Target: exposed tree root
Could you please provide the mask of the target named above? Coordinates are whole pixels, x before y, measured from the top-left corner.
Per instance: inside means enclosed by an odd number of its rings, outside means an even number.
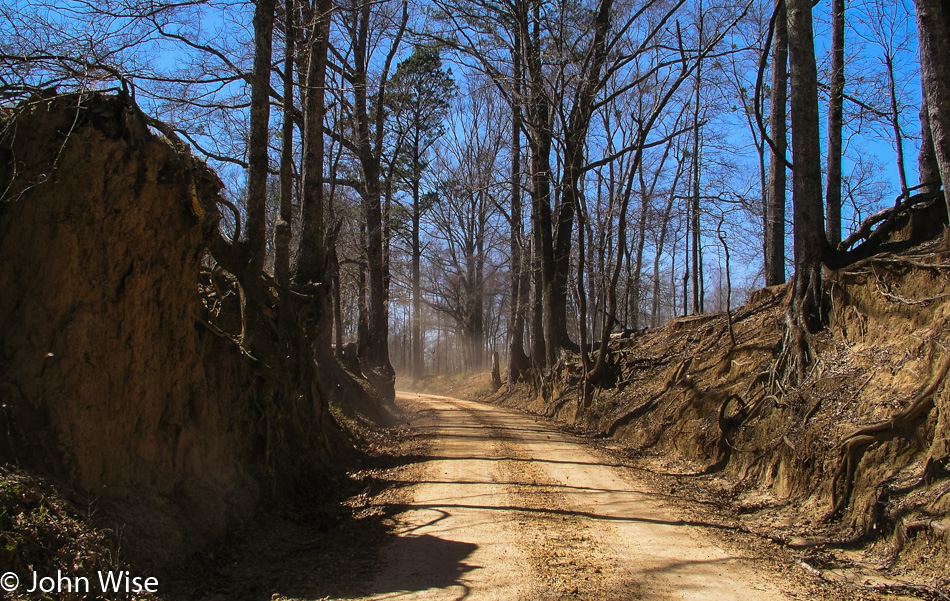
[[[719,458],[703,472],[708,472],[723,468],[734,451],[751,451],[737,448],[730,436],[759,415],[768,402],[779,406],[788,389],[796,387],[806,380],[808,366],[815,364],[811,341],[812,333],[820,330],[827,319],[828,312],[826,295],[823,287],[822,266],[816,265],[796,274],[791,297],[786,312],[786,326],[780,350],[773,360],[769,369],[753,377],[742,394],[733,393],[728,395],[720,405],[718,414],[719,442]],[[776,444],[783,442],[792,424],[772,442]]]
[[[612,437],[620,427],[628,424],[644,415],[654,408],[660,398],[676,385],[682,384],[688,386],[692,386],[692,382],[689,378],[687,374],[689,368],[692,363],[693,356],[689,356],[675,369],[673,374],[669,377],[660,391],[645,402],[615,420],[611,424],[602,434],[606,437]]]
[[[621,358],[627,369],[631,371],[633,375],[618,381],[616,385],[618,391],[622,391],[628,386],[637,380],[637,378],[641,371],[652,371],[657,369],[670,362],[670,357],[664,356],[657,358],[637,358],[631,359]]]
[[[812,351],[811,336],[822,329],[828,318],[828,300],[823,285],[822,266],[816,265],[808,269],[799,271],[795,276],[793,293],[786,314],[786,326],[781,349],[772,366],[769,387],[772,392],[784,393],[786,389],[795,387],[805,380],[807,367],[814,363],[814,355]]]
[[[653,396],[647,401],[643,403],[631,411],[626,413],[612,422],[610,426],[601,434],[605,437],[609,438],[613,437],[616,433],[618,429],[630,423],[646,414],[656,406],[658,400],[666,393],[666,389],[658,394]]]
[[[943,592],[939,589],[934,587],[924,585],[905,583],[900,584],[889,584],[873,586],[872,588],[884,594],[895,595],[907,595],[922,599],[937,601],[950,601],[950,596]]]
[[[771,401],[777,407],[781,406],[779,397],[769,392],[764,383],[768,380],[769,372],[762,372],[751,381],[744,393],[748,397],[754,388],[759,388],[748,402],[741,395],[733,393],[727,396],[720,406],[717,420],[720,436],[718,443],[719,457],[714,463],[704,469],[702,473],[710,473],[724,467],[734,452],[749,453],[757,453],[752,462],[756,462],[769,455],[771,450],[783,442],[796,452],[794,447],[788,443],[787,436],[794,424],[790,424],[778,435],[767,444],[758,446],[758,451],[754,448],[739,448],[731,434],[739,431],[751,421],[761,414],[764,407]]]
[[[914,397],[907,408],[886,420],[860,428],[843,439],[840,444],[840,459],[838,468],[833,477],[831,486],[833,506],[825,518],[831,518],[840,513],[850,500],[854,482],[855,473],[863,452],[871,444],[888,440],[897,436],[915,421],[934,407],[934,395],[950,369],[950,356],[942,356],[932,378],[921,392]]]
[[[886,236],[894,227],[898,219],[912,208],[923,203],[934,201],[943,196],[942,192],[925,192],[911,196],[902,202],[898,202],[895,206],[884,209],[872,215],[863,221],[857,230],[846,239],[840,243],[837,250],[844,251],[855,245],[859,241],[864,240],[867,241],[853,252],[864,254],[873,254],[873,247],[879,246]]]
[[[889,301],[896,303],[913,306],[924,306],[936,301],[950,298],[950,294],[945,294],[937,295],[921,299],[910,299],[900,295],[892,291],[890,286],[885,282],[872,263],[871,270],[875,278],[875,288],[880,295]]]

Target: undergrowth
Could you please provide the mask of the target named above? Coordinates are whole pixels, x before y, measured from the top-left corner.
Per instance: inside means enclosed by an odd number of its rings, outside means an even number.
[[[64,498],[52,484],[10,467],[0,467],[0,573],[17,575],[19,582],[18,590],[5,592],[13,601],[43,599],[62,601],[117,601],[155,599],[150,594],[101,592],[99,575],[127,570],[120,559],[121,531],[98,529],[91,524],[93,504],[84,510]],[[56,578],[61,575],[73,583],[79,577],[89,581],[88,591],[57,585],[51,593],[27,592],[33,585],[34,576]]]

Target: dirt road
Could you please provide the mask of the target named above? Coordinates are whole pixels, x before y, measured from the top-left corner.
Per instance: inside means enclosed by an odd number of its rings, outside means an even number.
[[[412,426],[432,433],[428,460],[392,473],[390,479],[406,484],[395,519],[399,535],[383,551],[378,573],[368,578],[364,599],[436,600],[653,599],[786,599],[775,577],[758,571],[752,560],[724,550],[702,525],[682,519],[667,497],[638,481],[630,470],[617,465],[583,443],[531,417],[494,406],[451,398],[403,393],[399,401],[408,407]]]

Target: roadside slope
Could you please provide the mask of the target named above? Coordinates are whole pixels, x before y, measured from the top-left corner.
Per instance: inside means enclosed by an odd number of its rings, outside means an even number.
[[[945,384],[950,360],[950,263],[946,238],[899,255],[883,254],[827,275],[832,310],[829,329],[810,340],[815,357],[804,381],[794,387],[780,380],[771,387],[773,361],[780,347],[788,287],[777,287],[756,292],[746,305],[733,311],[736,346],[731,346],[726,314],[678,318],[659,329],[612,341],[614,385],[596,390],[585,399],[581,393],[582,368],[575,357],[559,364],[549,389],[540,394],[524,389],[493,399],[553,417],[591,433],[618,441],[627,453],[662,471],[686,475],[745,517],[745,523],[763,533],[804,549],[819,544],[843,547],[864,546],[895,578],[910,574],[924,592],[947,587],[950,492],[950,421],[950,393]]]

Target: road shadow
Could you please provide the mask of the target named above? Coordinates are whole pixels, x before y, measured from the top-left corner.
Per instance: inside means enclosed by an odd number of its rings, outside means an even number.
[[[160,582],[160,598],[164,601],[255,601],[350,599],[358,598],[387,599],[409,592],[458,587],[460,599],[466,596],[465,574],[479,567],[465,563],[478,546],[425,535],[396,536],[389,511],[375,511],[370,515],[342,517],[337,524],[326,526],[325,516],[273,514],[262,519],[238,540],[191,561]]]
[[[277,502],[259,512],[255,519],[230,533],[220,544],[195,555],[161,577],[158,598],[162,601],[261,601],[347,599],[366,597],[377,599],[398,598],[408,592],[457,587],[459,600],[469,595],[464,580],[466,574],[479,567],[465,563],[478,546],[405,531],[395,516],[404,510],[404,503],[397,502],[401,490],[413,483],[411,479],[393,482],[391,471],[419,464],[431,458],[422,448],[413,453],[375,457],[349,478],[329,485],[324,497]],[[403,556],[408,562],[394,570],[386,570],[387,563]],[[417,569],[421,564],[430,566],[425,570]]]
[[[465,575],[481,566],[472,565],[465,562],[477,548],[476,544],[447,540],[427,534],[396,537],[388,543],[383,554],[383,567],[377,578],[362,592],[364,596],[376,599],[384,599],[404,593],[440,589],[458,588],[458,600],[468,596],[469,589],[465,582]]]
[[[523,513],[544,516],[564,516],[595,521],[640,523],[676,527],[695,527],[723,531],[734,531],[738,528],[732,525],[703,520],[681,519],[672,518],[664,519],[639,515],[632,515],[622,514],[612,515],[585,511],[544,507],[532,507],[526,504],[508,504],[490,505],[455,503],[415,503],[391,507],[398,511],[417,511],[426,510],[433,511],[464,510],[509,513]]]

